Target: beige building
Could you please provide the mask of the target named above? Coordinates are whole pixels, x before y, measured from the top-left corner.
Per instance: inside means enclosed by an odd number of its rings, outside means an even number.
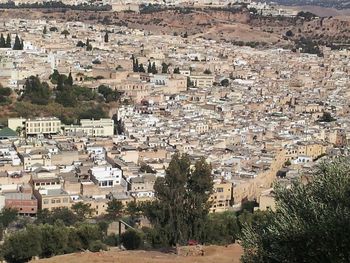
[[[228,210],[231,206],[233,201],[232,194],[232,190],[233,188],[232,183],[226,182],[220,182],[222,183],[218,183],[214,184],[213,189],[214,187],[213,193],[210,197],[209,201],[212,202],[210,210],[210,212],[223,212]]]
[[[34,119],[14,118],[9,118],[8,121],[8,127],[12,129],[13,130],[17,130],[18,127],[24,129],[27,136],[30,135],[30,136],[42,134],[56,134],[60,133],[61,127],[61,122],[58,118],[52,117],[50,118],[38,118]]]
[[[67,134],[81,134],[94,137],[102,137],[113,136],[114,134],[114,123],[112,119],[98,119],[100,120],[81,119],[80,121],[80,125],[68,125],[64,126],[64,133]]]
[[[211,75],[191,75],[190,78],[191,81],[195,87],[202,88],[208,88],[212,87],[215,79],[215,77]]]

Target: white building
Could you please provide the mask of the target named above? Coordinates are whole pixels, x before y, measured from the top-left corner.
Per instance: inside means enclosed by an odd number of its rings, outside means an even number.
[[[127,186],[127,182],[125,180],[122,176],[122,170],[118,168],[116,168],[105,166],[101,166],[97,167],[94,167],[90,169],[92,181],[100,187],[106,188],[107,187],[111,187],[120,186],[125,187]]]

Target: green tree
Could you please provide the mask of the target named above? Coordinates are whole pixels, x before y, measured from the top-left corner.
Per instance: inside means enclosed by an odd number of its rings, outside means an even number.
[[[112,198],[109,202],[108,200],[106,212],[107,212],[107,217],[112,220],[116,220],[120,218],[124,207],[121,201],[118,200],[114,198]]]
[[[0,39],[0,48],[5,48],[6,46],[6,42],[3,34],[1,32]]]
[[[201,240],[203,242],[206,244],[216,244],[223,245],[230,244],[234,243],[239,236],[240,232],[240,228],[237,217],[235,212],[227,211],[222,213],[214,213],[210,214],[205,222],[202,233]]]
[[[196,163],[194,169],[190,169],[190,161],[188,156],[175,154],[172,159],[168,167],[164,178],[157,178],[154,187],[156,200],[146,204],[143,208],[144,213],[154,226],[157,232],[162,236],[157,239],[165,240],[169,245],[184,244],[190,239],[198,239],[202,235],[202,231],[209,208],[208,198],[212,190],[212,179],[210,166],[202,159]]]
[[[139,72],[139,63],[137,58],[136,58],[134,66],[134,72]]]
[[[94,211],[94,209],[89,206],[91,205],[82,202],[78,202],[74,204],[73,204],[71,208],[78,218],[79,220],[83,220],[87,218],[91,217]]]
[[[90,41],[91,40],[87,39],[86,44],[86,51],[91,51],[93,49],[91,43],[90,45]]]
[[[85,223],[80,225],[77,228],[77,235],[79,236],[80,240],[81,243],[84,249],[88,249],[93,241],[100,240],[102,240],[102,233],[99,228],[99,226],[95,224],[94,225]]]
[[[332,122],[336,120],[336,119],[332,117],[331,113],[327,112],[324,112],[322,116],[321,117],[318,121],[321,122]]]
[[[47,33],[47,28],[45,24],[43,31],[43,34],[46,35]]]
[[[314,172],[308,184],[298,181],[293,181],[292,186],[288,188],[279,184],[275,185],[276,212],[270,212],[269,216],[255,224],[250,225],[246,224],[242,232],[242,243],[244,250],[243,262],[342,262],[349,262],[350,256],[350,201],[349,197],[350,189],[350,167],[348,159],[337,159],[330,162],[321,164]]]
[[[220,83],[220,85],[224,87],[228,87],[229,85],[229,80],[227,79],[223,79]]]
[[[68,84],[69,86],[73,86],[73,80],[71,72],[70,71],[66,82],[66,84]]]
[[[132,201],[128,203],[126,207],[125,212],[130,216],[130,220],[132,224],[136,223],[139,220],[142,213],[140,206],[134,201]]]
[[[176,74],[180,74],[180,70],[177,66],[176,69],[175,67],[173,73]]]
[[[2,248],[2,253],[6,261],[10,263],[16,263],[27,262],[31,260],[35,256],[39,256],[41,253],[41,236],[40,231],[37,227],[31,226],[26,228],[28,229],[18,231],[12,234],[6,238]]]
[[[56,84],[58,83],[58,79],[60,75],[58,71],[59,70],[54,69],[53,73],[51,74],[49,78],[50,78],[52,84]]]
[[[3,227],[7,228],[12,222],[16,221],[18,213],[19,212],[15,209],[11,208],[5,208],[7,207],[3,208],[0,214],[0,223]]]
[[[209,75],[213,73],[208,69],[205,69],[203,73]]]
[[[157,74],[158,72],[156,67],[155,62],[152,63],[152,67],[151,71],[153,74]]]
[[[107,31],[104,36],[104,42],[107,43],[109,42],[109,38],[108,33]]]
[[[162,73],[164,74],[168,73],[168,69],[169,65],[164,62],[162,64]]]
[[[142,244],[142,238],[140,233],[134,230],[130,229],[129,229],[121,235],[121,242],[124,247],[128,250],[134,250],[140,248]]]
[[[62,36],[63,34],[66,39],[67,37],[67,36],[71,33],[66,29],[62,31],[61,34]]]
[[[11,48],[11,37],[9,33],[7,34],[6,43],[6,48]]]
[[[24,88],[23,98],[31,101],[31,103],[41,105],[47,105],[50,99],[52,93],[47,83],[45,82],[41,82],[39,78],[36,76],[29,76],[31,77],[27,78],[25,83]]]
[[[63,225],[65,224],[57,222],[53,225],[50,225],[46,224],[41,226],[40,228],[41,236],[41,256],[44,257],[50,257],[55,255],[64,254],[67,249],[67,246],[69,246],[68,241],[68,229]]]
[[[150,61],[148,61],[148,64],[147,73],[152,73],[152,65]]]
[[[14,44],[12,48],[14,50],[21,50],[21,41],[17,34],[16,33],[15,40]]]
[[[139,65],[138,72],[146,73],[145,72],[145,70],[142,63]]]

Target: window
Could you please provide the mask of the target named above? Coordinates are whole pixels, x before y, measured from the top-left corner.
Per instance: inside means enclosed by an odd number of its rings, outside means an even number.
[[[217,188],[217,192],[223,192],[223,188]]]
[[[43,204],[49,204],[49,200],[48,199],[44,199],[43,202]]]
[[[68,203],[68,198],[63,198],[63,203]]]

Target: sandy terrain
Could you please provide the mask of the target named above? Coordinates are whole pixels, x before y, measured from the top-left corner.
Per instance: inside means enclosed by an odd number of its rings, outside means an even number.
[[[209,246],[204,249],[205,253],[204,256],[180,256],[173,254],[167,254],[159,252],[141,251],[110,251],[94,253],[88,252],[78,253],[53,257],[53,258],[37,260],[31,262],[48,263],[62,263],[60,262],[69,263],[101,263],[105,262],[126,263],[203,263],[239,263],[242,252],[242,248],[236,244],[227,247],[213,246]]]

